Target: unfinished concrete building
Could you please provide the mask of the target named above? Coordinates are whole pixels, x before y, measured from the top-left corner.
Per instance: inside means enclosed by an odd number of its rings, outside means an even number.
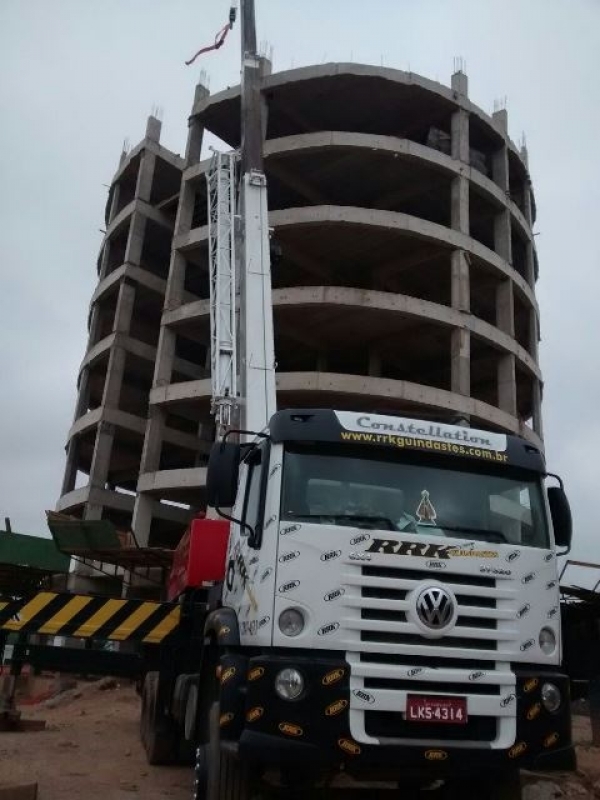
[[[456,72],[448,88],[408,72],[354,64],[329,64],[270,74],[267,61],[263,69],[264,151],[273,238],[281,252],[272,269],[279,405],[363,409],[451,421],[467,420],[475,426],[521,434],[541,446],[541,379],[537,354],[539,323],[534,289],[538,269],[532,231],[536,209],[524,152],[508,138],[506,110],[487,115],[468,100],[467,76]],[[76,418],[69,435],[67,466],[59,509],[91,519],[104,517],[133,528],[141,543],[174,545],[191,510],[203,507],[206,455],[211,443],[207,215],[205,175],[209,162],[200,160],[204,131],[211,131],[233,148],[239,147],[240,87],[214,95],[198,85],[190,119],[186,154],[183,160],[161,148],[153,118],[146,139],[123,159],[110,190],[106,234],[99,262],[99,283],[92,299],[89,344],[80,375]],[[90,476],[86,486],[75,489],[76,471]]]

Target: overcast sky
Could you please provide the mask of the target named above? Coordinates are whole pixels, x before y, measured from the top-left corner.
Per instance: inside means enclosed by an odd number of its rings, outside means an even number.
[[[204,56],[189,69],[182,62],[210,41],[228,18],[229,0],[0,0],[0,252],[3,279],[0,294],[0,527],[8,514],[16,531],[45,535],[44,510],[56,505],[64,468],[64,447],[74,408],[76,375],[85,348],[88,305],[97,280],[95,264],[101,242],[106,195],[125,137],[133,147],[144,135],[146,118],[156,104],[164,109],[162,144],[183,153],[194,87],[202,68],[208,72],[213,93],[239,81],[239,24],[221,51]],[[543,413],[548,466],[563,475],[574,512],[575,534],[573,557],[600,562],[600,429],[598,347],[600,336],[600,0],[270,0],[256,0],[258,37],[274,47],[274,71],[327,61],[355,61],[408,69],[448,85],[455,55],[465,58],[472,100],[490,113],[497,99],[507,97],[510,136],[517,142],[526,133],[538,210],[536,229],[541,274],[537,289],[542,318],[541,364],[545,380]]]

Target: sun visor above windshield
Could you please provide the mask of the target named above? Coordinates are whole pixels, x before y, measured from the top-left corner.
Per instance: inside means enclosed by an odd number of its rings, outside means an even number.
[[[542,472],[545,468],[543,456],[535,446],[523,438],[517,436],[427,420],[421,420],[363,412],[338,411],[321,409],[300,409],[276,412],[270,423],[270,433],[273,441],[295,441],[336,442],[342,444],[391,448],[398,451],[418,451],[441,457],[454,456],[501,465],[519,466]]]
[[[451,445],[459,445],[505,453],[507,449],[507,436],[503,434],[440,423],[374,414],[339,411],[334,412],[342,427],[347,431],[366,435],[368,441],[369,435],[395,437],[402,437],[408,446],[423,446],[428,442],[432,444],[436,442]],[[415,441],[423,444],[416,445]],[[427,449],[440,449],[427,447]]]

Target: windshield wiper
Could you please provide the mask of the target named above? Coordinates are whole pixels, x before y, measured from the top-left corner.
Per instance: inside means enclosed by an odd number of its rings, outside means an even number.
[[[332,516],[335,519],[342,519],[347,520],[351,523],[358,520],[365,522],[384,522],[387,530],[396,530],[396,527],[390,519],[382,516],[377,515],[341,514],[336,514]],[[357,527],[361,527],[359,524]]]
[[[303,519],[317,519],[324,522],[342,520],[351,524],[356,522],[356,527],[367,527],[372,530],[376,526],[362,525],[358,522],[368,523],[385,522],[385,529],[390,530],[398,530],[390,519],[382,516],[378,516],[346,514],[305,514],[301,513],[287,512],[286,518]]]
[[[458,532],[475,535],[482,540],[500,543],[505,543],[508,541],[500,531],[491,530],[480,528],[475,528],[464,526],[450,526],[442,524],[438,526],[445,531]]]

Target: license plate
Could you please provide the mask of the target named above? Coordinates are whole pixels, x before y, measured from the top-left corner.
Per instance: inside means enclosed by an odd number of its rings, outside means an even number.
[[[468,720],[466,698],[458,697],[432,697],[413,695],[407,695],[406,720],[412,722],[421,722],[445,724],[466,724]]]

